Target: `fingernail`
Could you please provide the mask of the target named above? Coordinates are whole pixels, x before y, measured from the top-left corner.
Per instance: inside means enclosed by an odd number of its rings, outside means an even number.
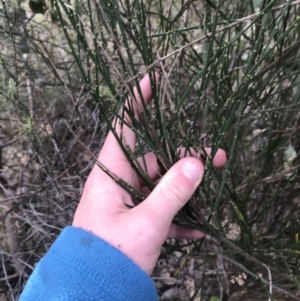
[[[187,162],[183,164],[182,169],[183,173],[192,181],[195,182],[199,180],[201,175],[200,173],[200,169],[195,165],[189,162]]]

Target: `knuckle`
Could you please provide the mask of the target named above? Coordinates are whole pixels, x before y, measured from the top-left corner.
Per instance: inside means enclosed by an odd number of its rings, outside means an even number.
[[[183,189],[179,186],[181,185],[175,185],[174,183],[167,181],[161,187],[161,195],[168,200],[173,202],[175,201],[179,203],[185,203],[185,195]]]

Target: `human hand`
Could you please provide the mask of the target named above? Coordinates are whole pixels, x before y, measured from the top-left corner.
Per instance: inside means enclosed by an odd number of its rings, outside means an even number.
[[[198,239],[204,236],[200,231],[188,229],[172,224],[172,220],[178,211],[185,205],[201,182],[204,171],[204,167],[201,161],[192,157],[187,157],[180,160],[170,168],[147,198],[139,205],[131,209],[127,205],[134,206],[131,196],[95,164],[88,178],[83,191],[82,197],[74,217],[73,226],[89,231],[101,238],[118,249],[130,258],[150,276],[155,266],[163,244],[167,237]],[[129,184],[139,190],[143,189],[143,184],[130,165],[112,133],[110,132],[97,159],[109,170]],[[158,178],[159,170],[155,154],[151,152],[145,156],[149,177],[154,180]],[[140,85],[144,100],[147,104],[152,99],[152,90],[148,74],[141,80]],[[122,133],[126,140],[126,144],[133,150],[135,146],[135,133],[123,124]],[[226,153],[222,150],[218,150],[213,160],[213,164],[217,167],[223,166],[226,162]],[[116,132],[121,136],[121,127],[119,122],[116,122]],[[136,89],[134,91],[138,106],[140,102],[140,98]],[[131,122],[127,115],[127,122]]]

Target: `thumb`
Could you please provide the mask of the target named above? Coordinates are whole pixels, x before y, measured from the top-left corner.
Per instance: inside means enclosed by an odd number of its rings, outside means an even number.
[[[175,215],[186,203],[190,198],[200,183],[202,179],[204,171],[204,166],[197,158],[184,158],[179,161],[165,174],[153,191],[141,205],[143,205],[146,212],[151,213],[152,218],[156,219],[156,221],[162,223],[164,227],[167,226],[169,227]]]

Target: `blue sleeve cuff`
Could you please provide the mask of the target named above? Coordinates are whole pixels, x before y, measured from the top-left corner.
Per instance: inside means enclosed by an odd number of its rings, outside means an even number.
[[[78,228],[72,227],[66,227],[61,233],[48,252],[37,265],[29,279],[19,301],[38,300],[45,300],[49,301],[54,300],[69,300],[108,301],[113,300],[132,301],[136,300],[143,301],[158,301],[156,289],[154,284],[150,277],[143,271],[130,259],[121,252],[103,240],[88,232]]]

